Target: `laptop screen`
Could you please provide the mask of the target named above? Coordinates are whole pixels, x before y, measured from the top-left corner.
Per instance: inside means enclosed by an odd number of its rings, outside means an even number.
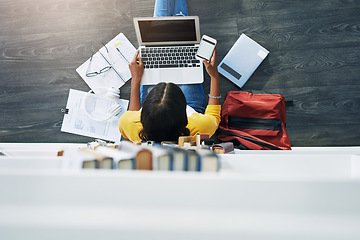
[[[184,17],[176,18],[172,17],[168,18],[154,18],[138,19],[137,21],[138,33],[141,41],[140,42],[144,44],[159,43],[163,44],[172,43],[188,43],[192,42],[195,43],[199,41],[199,32],[197,24],[194,18],[188,18]]]

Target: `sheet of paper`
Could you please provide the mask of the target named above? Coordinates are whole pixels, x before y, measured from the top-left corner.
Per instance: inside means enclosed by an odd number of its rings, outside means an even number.
[[[128,65],[135,55],[136,49],[126,37],[123,33],[119,33],[116,37],[106,44],[109,53],[104,46],[97,52],[93,56],[90,64],[91,55],[89,59],[76,69],[77,72],[94,92],[97,93],[99,88],[110,88],[112,87],[119,88],[122,86],[131,78],[131,74]],[[89,72],[98,72],[105,67],[109,66],[110,62],[113,68],[106,72],[97,75],[92,77],[87,77],[86,73],[89,67]]]
[[[89,93],[77,90],[70,89],[66,109],[68,109],[68,113],[64,115],[61,131],[81,135],[105,140],[115,142],[120,140],[121,136],[118,125],[119,118],[127,109],[129,101],[120,99],[117,101],[105,96],[96,94],[92,94],[88,97],[87,104],[89,114],[95,118],[100,118],[96,116],[108,115],[111,107],[115,103],[120,104],[121,110],[119,114],[110,118],[109,120],[103,121],[96,121],[90,118],[86,113],[84,109],[84,102],[85,96]]]

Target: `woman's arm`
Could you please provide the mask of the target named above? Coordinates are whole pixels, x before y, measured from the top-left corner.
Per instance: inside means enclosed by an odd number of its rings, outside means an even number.
[[[216,64],[217,58],[217,53],[215,48],[213,55],[208,63],[206,60],[202,60],[205,66],[207,71],[211,78],[211,81],[208,105],[220,105],[220,79],[219,74],[217,68],[217,62]]]
[[[140,97],[140,86],[141,80],[144,70],[144,68],[142,60],[140,56],[139,55],[139,50],[137,50],[133,59],[130,63],[129,66],[132,78],[131,83],[131,92],[129,106],[128,110],[131,111],[136,111],[140,110],[141,106]]]

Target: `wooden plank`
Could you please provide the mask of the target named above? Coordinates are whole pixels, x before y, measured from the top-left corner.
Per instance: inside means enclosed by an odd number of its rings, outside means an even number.
[[[131,3],[131,9],[132,17],[152,17],[154,12],[154,6],[155,0],[132,0]]]
[[[287,107],[287,128],[291,141],[294,146],[335,146],[360,145],[360,109],[358,108],[360,101],[359,91],[360,87],[344,86],[324,86],[320,87],[290,88],[274,90],[273,93],[279,93],[284,95],[289,100],[294,100],[294,106]]]
[[[348,9],[358,8],[360,3],[356,0],[343,1],[341,0],[335,0],[331,1],[325,0],[314,1],[310,0],[296,0],[290,2],[286,0],[274,0],[270,1],[248,0],[241,1],[237,0],[227,0],[223,1],[209,0],[198,0],[194,1],[188,1],[189,14],[197,15],[205,19],[211,20],[220,18],[225,19],[231,17],[246,17],[250,16],[255,17],[272,15],[276,15],[278,16],[290,14],[290,15],[302,13],[320,13],[327,10]],[[266,17],[264,21],[266,21]]]
[[[316,146],[359,146],[359,124],[351,124],[346,126],[340,123],[335,125],[327,124],[325,125],[317,124],[316,128],[309,126],[304,125],[300,127],[294,128],[289,128],[288,133],[291,140],[292,145],[297,147]]]
[[[1,13],[0,18],[2,25],[2,35],[27,34],[50,33],[55,33],[79,30],[86,30],[89,32],[98,32],[98,34],[102,34],[107,31],[100,31],[103,29],[114,28],[120,26],[121,21],[131,22],[132,18],[130,12],[130,0],[108,0],[104,1],[94,0],[79,0],[75,1],[71,0],[38,0],[28,1],[24,0],[10,1],[6,1],[2,0],[0,4]]]
[[[244,33],[255,39],[261,44],[273,51],[284,51],[318,49],[349,47],[358,47],[360,35],[359,27],[360,19],[360,6],[352,9],[336,9],[319,12],[305,12],[293,14],[266,15],[258,17],[251,16],[243,17],[238,17],[238,22],[239,34]]]
[[[282,88],[307,87],[315,87],[328,86],[345,85],[360,88],[358,78],[360,71],[356,66],[360,66],[360,47],[355,48],[343,48],[323,49],[320,51],[310,50],[271,52],[268,56],[251,77],[244,87],[244,89],[266,90]]]

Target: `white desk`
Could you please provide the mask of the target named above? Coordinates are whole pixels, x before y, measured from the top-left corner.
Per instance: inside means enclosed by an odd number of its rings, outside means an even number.
[[[247,175],[262,175],[310,177],[335,177],[339,178],[360,177],[360,147],[336,147],[334,148],[295,148],[291,151],[236,151],[236,154],[221,155],[221,173]],[[86,144],[42,143],[39,144],[35,143],[0,143],[0,151],[11,157],[0,157],[0,169],[61,169],[61,158],[57,158],[57,152],[62,149],[67,148],[77,148],[86,147]]]
[[[360,239],[360,179],[351,175],[352,157],[360,150],[355,148],[350,151],[327,149],[318,149],[316,153],[299,150],[284,152],[244,152],[222,158],[223,170],[218,173],[154,172],[99,170],[77,171],[63,170],[55,167],[39,168],[0,167],[0,239],[238,239]],[[48,158],[55,162],[59,158]]]

